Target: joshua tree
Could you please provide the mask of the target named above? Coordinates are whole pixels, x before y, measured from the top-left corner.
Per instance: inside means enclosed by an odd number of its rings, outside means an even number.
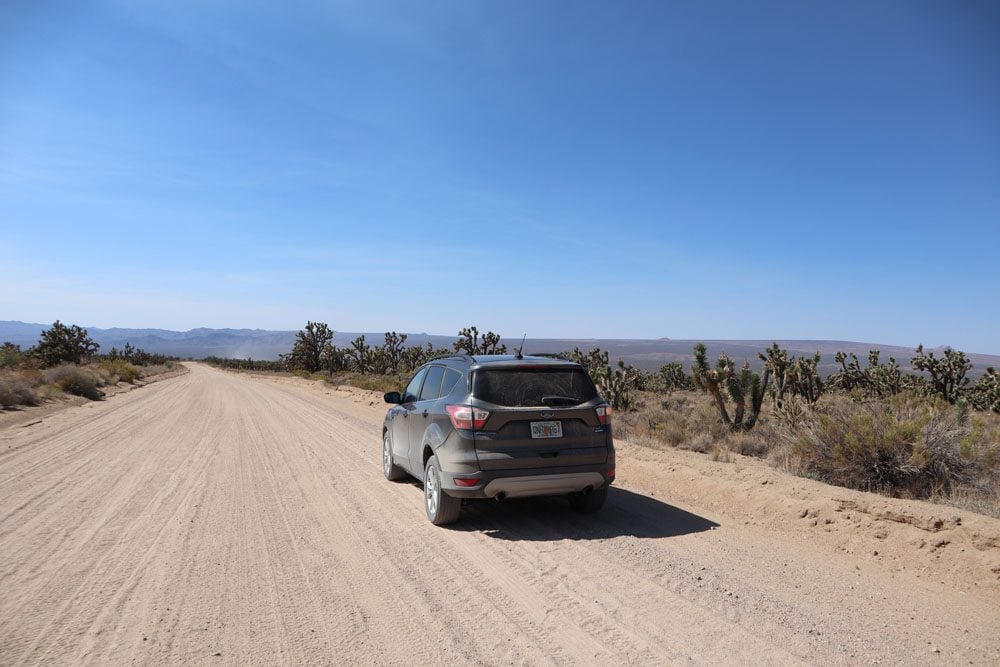
[[[504,354],[508,351],[505,345],[500,345],[500,336],[490,330],[483,335],[482,342],[479,341],[479,332],[476,326],[472,326],[467,328],[463,328],[458,334],[459,338],[453,345],[455,352],[464,352],[471,355],[482,354]]]
[[[585,354],[577,348],[566,356],[584,367],[598,388],[601,394],[610,404],[613,409],[627,411],[634,407],[632,392],[638,385],[641,378],[641,372],[619,359],[615,369],[610,365],[608,352],[596,348]]]
[[[382,348],[386,357],[387,372],[394,373],[400,371],[400,366],[404,351],[405,342],[407,338],[407,334],[398,334],[393,331],[384,333],[385,340]]]
[[[971,391],[971,399],[975,408],[982,410],[991,410],[1000,414],[1000,374],[992,367],[988,367],[984,375],[980,377],[976,385]]]
[[[911,360],[912,366],[918,370],[925,371],[929,374],[933,391],[939,394],[947,401],[954,404],[970,382],[966,375],[973,365],[966,357],[964,353],[946,347],[943,352],[944,356],[939,358],[935,356],[933,352],[924,353],[923,346],[919,345],[916,350],[917,356]]]
[[[336,372],[341,371],[347,368],[346,351],[328,343],[323,349],[321,356],[321,360],[322,368],[331,375]]]
[[[819,352],[816,352],[813,357],[808,358],[804,357],[792,359],[787,370],[787,380],[793,394],[800,396],[810,405],[815,405],[825,389],[825,384],[818,372],[818,365],[821,358]]]
[[[691,389],[693,385],[691,377],[685,373],[682,364],[674,362],[662,365],[658,372],[660,382],[663,388],[667,391]]]
[[[776,407],[782,407],[788,387],[788,374],[789,360],[787,351],[779,347],[777,343],[773,342],[771,347],[758,355],[763,362],[773,378],[773,384],[770,393]]]
[[[738,372],[732,360],[723,351],[714,369],[708,367],[705,344],[699,343],[694,348],[694,363],[692,370],[696,387],[708,392],[714,398],[722,420],[728,426],[735,431],[750,431],[757,422],[771,371],[765,367],[763,377],[751,369],[746,360]],[[730,418],[722,392],[724,390],[735,405],[734,417]],[[750,410],[749,414],[746,413],[748,401]]]
[[[35,357],[46,367],[56,366],[62,363],[71,363],[78,364],[89,359],[99,349],[99,345],[89,337],[87,330],[75,325],[68,327],[57,320],[50,329],[42,331],[40,341],[30,352]]]
[[[883,398],[897,394],[903,389],[903,376],[899,365],[894,357],[890,357],[888,363],[880,363],[880,350],[869,350],[867,367],[861,368],[859,358],[853,353],[847,354],[839,351],[835,356],[835,361],[841,365],[841,370],[828,378],[828,384],[838,389],[849,392],[860,391],[868,398]]]
[[[351,342],[351,348],[346,352],[349,354],[355,368],[360,374],[364,375],[370,369],[371,361],[371,348],[366,344],[364,335],[362,335]]]
[[[296,340],[288,360],[290,369],[305,370],[311,373],[318,372],[324,365],[324,353],[332,340],[334,333],[325,323],[308,321],[306,327],[296,334]]]

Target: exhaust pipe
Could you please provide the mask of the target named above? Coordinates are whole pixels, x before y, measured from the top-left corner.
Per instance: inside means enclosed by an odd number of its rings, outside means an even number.
[[[581,492],[584,496],[588,495],[593,491],[593,487],[591,485],[587,485]]]
[[[495,496],[495,500],[499,502],[500,502],[504,501],[507,497],[507,493],[504,491],[499,491]]]

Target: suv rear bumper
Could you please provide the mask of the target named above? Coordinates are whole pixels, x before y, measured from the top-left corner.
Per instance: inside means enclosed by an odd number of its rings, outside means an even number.
[[[442,489],[451,496],[461,498],[511,498],[539,496],[561,495],[599,489],[611,484],[614,479],[614,464],[613,457],[610,463],[597,467],[550,469],[541,470],[538,474],[525,474],[525,470],[509,471],[484,471],[474,475],[456,473],[442,472]],[[459,486],[454,482],[455,477],[466,479],[475,478],[479,481],[474,487]]]
[[[605,485],[605,477],[600,473],[596,472],[510,477],[496,479],[486,485],[483,490],[485,496],[491,498],[500,497],[512,498],[545,495],[558,495],[596,489]]]

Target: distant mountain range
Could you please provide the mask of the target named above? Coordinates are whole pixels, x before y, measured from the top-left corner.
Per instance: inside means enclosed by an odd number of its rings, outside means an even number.
[[[294,343],[296,331],[274,331],[255,329],[216,329],[200,328],[182,332],[161,329],[87,328],[88,332],[105,353],[113,347],[121,348],[127,343],[150,352],[194,359],[210,356],[272,360],[290,351]],[[655,339],[526,339],[524,353],[553,353],[570,351],[576,348],[587,351],[596,347],[608,351],[612,363],[620,357],[627,363],[646,370],[654,370],[667,363],[678,362],[689,368],[692,358],[692,348],[699,340]],[[838,369],[834,359],[835,352],[855,353],[866,364],[869,349],[879,349],[885,361],[892,355],[906,369],[914,353],[912,348],[859,342],[818,340],[703,340],[713,360],[722,350],[738,361],[747,360],[759,368],[758,353],[775,342],[795,356],[811,355],[818,351],[822,357],[820,368],[825,375]],[[52,325],[14,321],[0,321],[0,342],[9,341],[26,348],[38,342],[40,332]],[[458,336],[408,334],[407,344],[424,346],[429,342],[436,348],[450,348]],[[972,376],[977,377],[989,366],[1000,368],[1000,356],[965,352],[974,365]],[[357,332],[336,332],[333,344],[344,347],[361,334]],[[369,345],[378,346],[383,342],[383,333],[363,333]],[[520,342],[510,339],[503,339],[511,352]]]

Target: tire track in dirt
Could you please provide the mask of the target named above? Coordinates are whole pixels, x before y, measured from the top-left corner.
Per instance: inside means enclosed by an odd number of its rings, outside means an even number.
[[[459,616],[466,608],[469,613],[482,613],[483,604],[491,605],[492,613],[503,608],[501,591],[483,591],[481,587],[458,575],[463,571],[452,555],[442,556],[426,550],[426,542],[411,541],[414,526],[420,526],[420,516],[411,514],[402,521],[392,516],[393,526],[385,526],[385,516],[370,516],[377,513],[381,476],[373,476],[369,460],[356,456],[351,449],[338,449],[335,461],[327,462],[319,451],[305,452],[306,456],[331,479],[338,479],[335,469],[345,469],[340,471],[336,497],[340,505],[348,510],[354,524],[363,523],[380,533],[365,542],[377,561],[393,570],[395,587],[405,589],[422,605],[430,608],[432,617],[442,613]],[[471,660],[495,646],[480,647],[481,640],[492,637],[489,633],[469,633],[469,622],[445,623],[441,628],[452,639],[450,649],[464,652]],[[343,420],[321,417],[317,418],[327,426],[308,442],[322,442],[331,436],[339,444],[370,439],[370,433],[359,432],[352,426],[344,427]],[[412,645],[418,650],[427,643],[419,641],[428,629],[413,624],[411,619],[405,618],[399,620],[411,626],[408,634],[416,639]],[[403,544],[403,549],[386,550],[382,545],[394,545]],[[501,622],[510,623],[509,613],[503,612]],[[303,402],[296,397],[290,405],[297,407]],[[377,577],[369,577],[367,582],[378,581]],[[407,554],[421,554],[417,559]],[[470,573],[476,570],[471,568],[463,568]],[[551,654],[539,652],[540,657]]]
[[[457,583],[464,589],[483,589],[480,598],[493,600],[504,595],[497,591],[514,591],[515,595],[505,601],[506,622],[534,628],[538,637],[561,636],[567,645],[579,648],[589,646],[593,652],[578,654],[574,658],[605,661],[613,654],[628,656],[644,661],[666,658],[676,660],[686,655],[684,645],[694,633],[704,634],[707,619],[702,615],[692,618],[688,607],[683,627],[672,626],[668,632],[645,619],[641,613],[627,613],[627,606],[620,601],[616,606],[625,613],[608,615],[606,608],[588,595],[580,595],[577,591],[592,593],[601,581],[610,579],[613,587],[641,596],[655,596],[661,606],[665,594],[673,594],[660,586],[650,586],[646,578],[629,577],[626,582],[614,574],[615,564],[606,558],[607,569],[597,571],[600,575],[583,580],[565,564],[579,561],[562,550],[550,558],[538,558],[535,564],[524,558],[510,558],[506,549],[483,551],[484,542],[478,540],[470,547],[468,535],[445,530],[434,536],[453,549],[447,560],[452,563],[461,557],[461,571],[475,574]],[[342,419],[325,419],[330,426],[341,429],[336,438],[342,443],[371,440],[371,424]],[[739,642],[759,658],[788,662],[797,660],[783,650],[771,650],[747,636]],[[367,457],[357,456],[358,467],[351,478],[367,478],[374,484],[380,480],[380,473]],[[737,626],[730,624],[719,632],[719,638],[731,643],[741,632]],[[557,520],[589,521],[593,518],[580,519],[565,512]],[[606,602],[616,596],[599,586]],[[555,587],[550,580],[552,573],[557,573]],[[492,590],[486,590],[483,581],[490,581]],[[614,653],[606,652],[607,645],[615,647]],[[422,516],[412,516],[410,520],[422,521]],[[554,658],[565,657],[555,650]],[[534,618],[525,610],[535,610]],[[517,610],[518,617],[513,617],[511,610]]]

